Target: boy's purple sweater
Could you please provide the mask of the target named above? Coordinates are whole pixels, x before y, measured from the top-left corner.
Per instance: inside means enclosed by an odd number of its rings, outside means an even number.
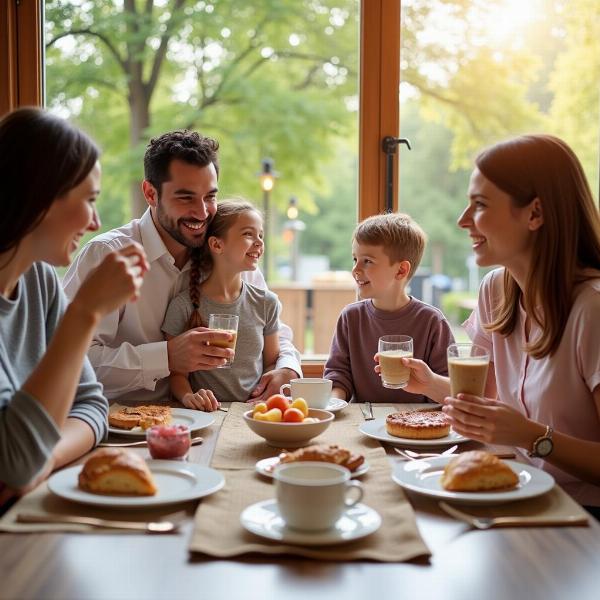
[[[338,320],[329,358],[325,365],[324,377],[332,380],[334,387],[342,387],[346,392],[348,401],[352,396],[355,402],[406,403],[426,402],[426,396],[411,394],[402,390],[383,388],[379,375],[374,372],[375,363],[373,358],[378,349],[378,338],[384,335],[404,334],[413,337],[413,356],[426,362],[435,373],[447,375],[447,346],[455,341],[448,322],[439,310],[411,296],[410,303],[398,311],[390,312],[380,310],[374,307],[371,300],[365,300],[350,304],[344,308]]]

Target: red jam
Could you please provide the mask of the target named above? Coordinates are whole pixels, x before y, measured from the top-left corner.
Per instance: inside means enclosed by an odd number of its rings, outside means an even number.
[[[150,454],[155,459],[178,459],[185,458],[189,450],[191,444],[189,428],[185,425],[161,425],[152,427],[147,430],[147,442]]]

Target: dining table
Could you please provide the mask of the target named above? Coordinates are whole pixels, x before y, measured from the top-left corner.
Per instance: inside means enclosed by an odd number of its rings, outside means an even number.
[[[359,599],[400,598],[418,599],[497,600],[512,599],[543,600],[573,598],[579,600],[600,598],[600,525],[591,515],[586,526],[505,527],[479,530],[446,514],[434,498],[410,491],[404,491],[414,512],[417,528],[430,553],[404,562],[384,562],[372,560],[325,560],[288,555],[247,554],[228,558],[220,558],[190,551],[188,545],[194,530],[194,513],[203,500],[185,503],[170,510],[179,511],[180,529],[176,534],[121,533],[103,530],[84,534],[62,532],[0,533],[0,600],[37,598],[85,600],[90,599],[252,599],[303,600],[321,598]],[[223,420],[228,414],[220,412],[215,424],[200,431],[204,441],[190,449],[188,461],[209,466],[214,453]],[[223,532],[239,526],[240,514],[232,514],[219,525]],[[390,445],[382,444],[392,466],[405,459]],[[481,443],[469,441],[461,445],[460,451],[483,448]],[[130,449],[147,459],[147,447]],[[490,451],[515,450],[489,445]],[[216,494],[227,494],[227,486]]]

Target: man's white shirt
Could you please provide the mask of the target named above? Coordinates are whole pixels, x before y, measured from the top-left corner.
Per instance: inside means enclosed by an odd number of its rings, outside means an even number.
[[[107,398],[125,403],[156,402],[166,401],[169,397],[169,375],[167,347],[161,328],[168,305],[172,298],[189,286],[189,262],[180,270],[174,265],[174,259],[167,249],[158,232],[148,209],[140,219],[136,219],[121,227],[97,236],[86,245],[71,265],[62,282],[68,298],[72,299],[87,276],[110,252],[124,248],[134,241],[139,243],[144,247],[150,267],[144,278],[140,296],[135,302],[131,302],[104,317],[95,333],[88,355]],[[292,342],[293,333],[289,327],[281,323],[279,333],[280,353],[276,368],[289,368],[301,375],[300,356]],[[267,287],[261,272],[257,270],[243,273],[244,281],[261,288]]]

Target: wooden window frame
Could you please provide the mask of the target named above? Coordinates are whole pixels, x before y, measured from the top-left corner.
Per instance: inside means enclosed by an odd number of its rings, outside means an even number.
[[[400,36],[400,10],[401,0],[361,0],[360,38],[359,143],[359,219],[382,212],[385,208],[385,155],[381,147],[381,141],[386,136],[398,136],[399,128]],[[23,105],[43,105],[44,97],[43,41],[43,0],[0,0],[0,108],[0,115]],[[394,167],[394,189],[398,188],[398,160],[396,155]]]
[[[387,136],[397,137],[399,132],[400,34],[400,16],[401,0],[360,0],[360,71],[359,104],[359,153],[358,220],[385,211],[385,182],[386,156],[382,149],[382,139]],[[42,106],[44,101],[43,28],[43,0],[0,0],[0,116],[20,106],[31,105]],[[322,361],[311,361],[306,367],[314,377],[322,373]],[[398,154],[394,158],[394,190],[398,189]],[[397,193],[393,208],[397,210]]]
[[[0,116],[20,106],[41,106],[43,102],[43,49],[42,44],[43,4],[42,0],[0,0]]]

